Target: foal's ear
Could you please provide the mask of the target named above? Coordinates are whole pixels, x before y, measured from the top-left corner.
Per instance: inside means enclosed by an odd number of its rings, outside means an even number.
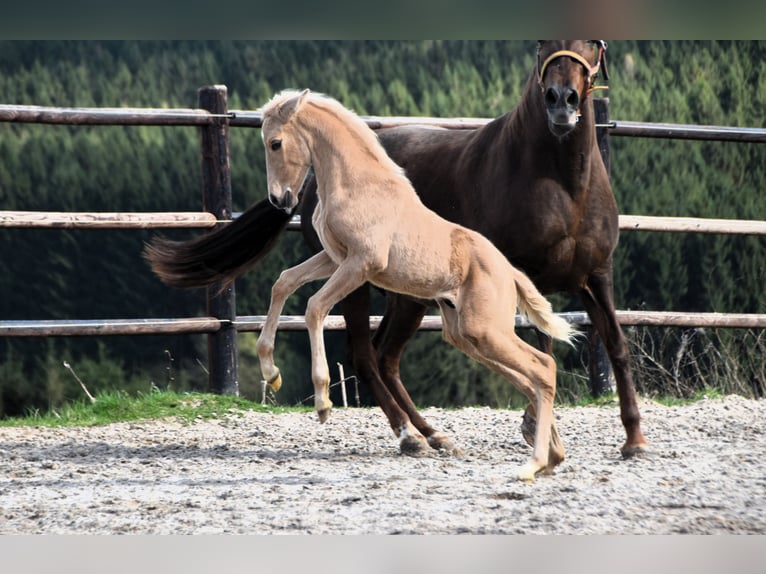
[[[310,89],[306,89],[288,100],[280,106],[279,114],[285,120],[298,111],[310,94]]]

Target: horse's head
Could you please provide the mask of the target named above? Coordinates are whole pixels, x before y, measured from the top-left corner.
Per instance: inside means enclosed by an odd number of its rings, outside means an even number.
[[[587,96],[593,91],[595,79],[602,67],[605,79],[608,79],[604,53],[606,49],[606,42],[599,40],[577,40],[573,41],[542,41],[538,43],[537,64],[537,75],[545,106],[550,131],[557,137],[561,137],[574,130],[580,115],[580,107]]]
[[[275,207],[291,212],[299,203],[302,186],[311,166],[311,152],[304,133],[299,128],[296,116],[310,94],[308,89],[301,92],[283,92],[274,97],[263,109],[263,117],[261,134],[266,152],[268,199]]]

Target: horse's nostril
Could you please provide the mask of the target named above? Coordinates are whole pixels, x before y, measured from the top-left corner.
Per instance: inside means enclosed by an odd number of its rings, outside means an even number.
[[[579,108],[579,94],[574,89],[569,89],[567,94],[566,101],[567,105],[573,108]]]
[[[569,88],[560,88],[553,86],[547,88],[544,95],[545,104],[550,109],[567,107],[573,109],[577,109],[579,106],[579,95],[576,90]]]
[[[544,97],[546,106],[551,107],[555,106],[558,100],[558,91],[553,87],[549,87],[545,92]]]

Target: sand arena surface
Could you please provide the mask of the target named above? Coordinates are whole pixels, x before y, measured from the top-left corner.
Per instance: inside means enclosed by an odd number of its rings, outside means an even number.
[[[335,409],[329,421],[321,426],[313,413],[268,414],[234,413],[217,420],[183,424],[174,419],[69,429],[0,428],[0,533],[196,534],[207,533],[258,534],[379,534],[402,533],[427,534],[591,534],[595,533],[704,534],[766,534],[766,401],[729,397],[672,408],[642,401],[643,429],[654,451],[650,457],[624,461],[618,452],[624,437],[617,406],[556,408],[557,424],[568,455],[553,477],[540,477],[532,484],[513,481],[511,472],[531,454],[520,433],[521,411],[478,408],[423,410],[428,420],[451,435],[466,454],[461,458],[435,453],[418,459],[399,455],[398,445],[380,409]]]

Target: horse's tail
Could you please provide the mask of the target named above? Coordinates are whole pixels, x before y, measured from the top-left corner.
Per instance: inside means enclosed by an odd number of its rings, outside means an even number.
[[[521,312],[529,318],[531,322],[551,337],[571,344],[573,339],[579,333],[571,324],[553,312],[550,302],[540,292],[526,274],[514,267],[514,277],[518,294],[518,306]]]
[[[166,284],[173,287],[184,288],[209,286],[219,282],[225,286],[255,264],[272,249],[277,239],[286,228],[291,218],[291,214],[276,208],[265,199],[251,207],[230,223],[221,226],[211,232],[187,241],[172,241],[162,237],[156,237],[149,243],[145,245],[144,254],[155,274]]]

